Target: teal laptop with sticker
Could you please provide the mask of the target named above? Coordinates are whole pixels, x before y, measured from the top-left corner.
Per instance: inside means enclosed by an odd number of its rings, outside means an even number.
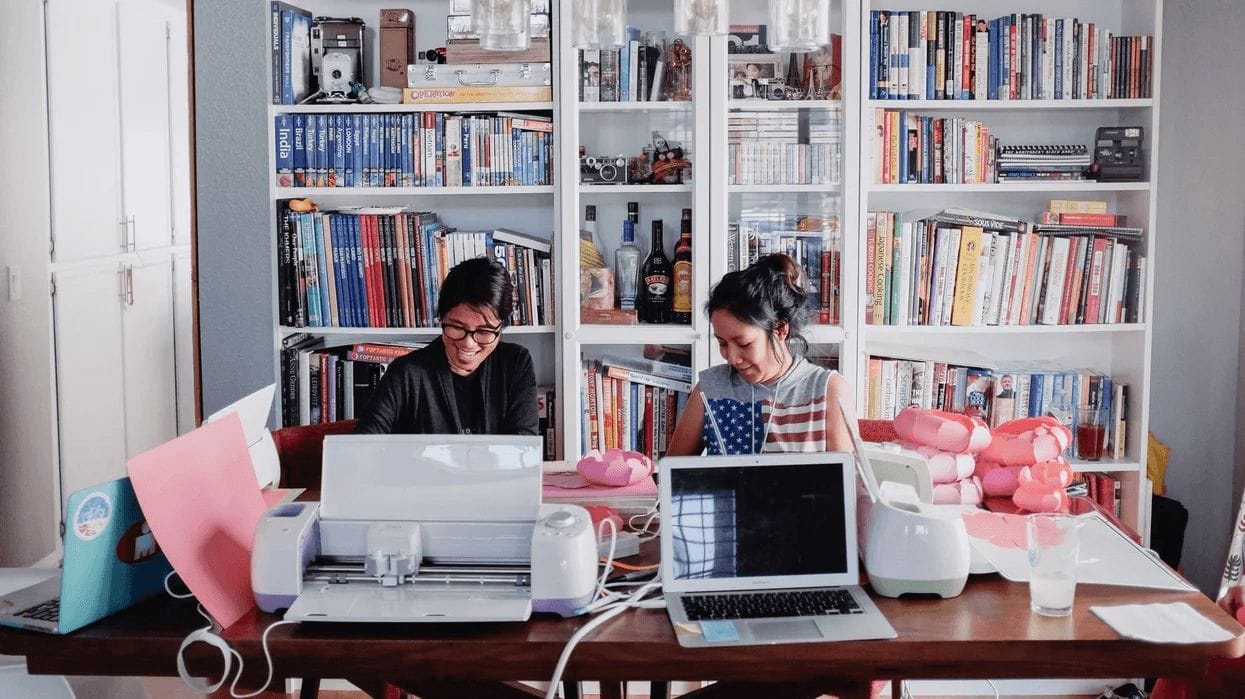
[[[33,568],[0,569],[0,625],[61,634],[68,633],[155,595],[163,590],[164,578],[172,569],[147,525],[128,477],[75,491],[68,499],[65,510],[63,564],[61,570]]]

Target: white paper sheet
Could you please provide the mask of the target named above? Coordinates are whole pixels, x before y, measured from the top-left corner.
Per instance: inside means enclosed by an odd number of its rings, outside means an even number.
[[[1106,606],[1092,606],[1090,610],[1123,637],[1142,641],[1168,643],[1209,643],[1230,640],[1233,635],[1205,617],[1185,602]]]

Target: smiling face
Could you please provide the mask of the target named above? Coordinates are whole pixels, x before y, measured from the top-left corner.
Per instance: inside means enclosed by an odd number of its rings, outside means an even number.
[[[769,383],[781,376],[790,365],[792,358],[786,347],[788,327],[785,323],[779,325],[774,334],[773,342],[764,329],[745,322],[726,310],[718,310],[711,313],[710,320],[722,357],[749,383]]]
[[[473,337],[473,331],[484,329],[500,331],[501,321],[489,310],[484,314],[467,304],[457,304],[441,318],[442,327],[459,328],[467,332],[461,339],[453,339],[447,331],[443,329],[442,337],[451,371],[461,376],[466,376],[477,370],[483,362],[498,346],[498,339],[482,344]]]

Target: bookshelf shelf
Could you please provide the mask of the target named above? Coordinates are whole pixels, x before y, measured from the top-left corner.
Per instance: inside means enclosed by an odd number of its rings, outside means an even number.
[[[881,194],[900,193],[907,195],[935,195],[966,192],[973,193],[996,193],[1000,194],[1034,192],[1066,193],[1121,192],[1144,192],[1150,190],[1151,186],[1149,182],[1101,182],[1085,180],[1046,181],[970,184],[866,184],[866,192],[870,194],[877,193]]]
[[[378,197],[393,198],[419,196],[463,196],[489,194],[524,195],[552,195],[556,188],[550,184],[545,186],[482,186],[460,187],[365,187],[361,188],[349,187],[279,187],[275,189],[276,198],[314,198],[337,197],[356,199],[360,197]]]
[[[270,105],[271,115],[287,114],[326,113],[361,114],[434,112],[439,111],[464,113],[505,111],[512,112],[546,112],[554,109],[553,102],[501,102],[497,103],[439,103],[417,104],[317,104],[293,105]]]
[[[684,112],[691,111],[693,107],[693,102],[649,102],[599,102],[595,103],[585,102],[577,103],[576,107],[582,113],[607,112],[635,112],[639,113],[656,112]]]
[[[1146,329],[1145,324],[1136,323],[1130,324],[1039,325],[989,326],[918,326],[864,325],[863,335],[867,340],[888,341],[907,339],[917,341],[922,338],[942,337],[994,336],[1067,334],[1086,335],[1104,335],[1144,333]]]
[[[694,330],[692,326],[658,325],[618,325],[586,324],[580,326],[574,333],[574,340],[582,344],[593,345],[625,345],[666,344],[685,345],[703,339],[703,335]]]
[[[1135,460],[1118,460],[1104,459],[1096,462],[1084,461],[1074,458],[1069,460],[1069,465],[1073,471],[1099,473],[1134,473],[1140,470],[1141,464]]]
[[[649,194],[686,194],[692,192],[692,184],[660,185],[592,185],[578,184],[577,189],[581,196],[605,197],[614,196],[631,196]]]
[[[731,112],[772,112],[831,109],[836,108],[842,108],[843,104],[842,100],[799,100],[785,101],[752,99],[754,100],[730,100],[727,107]]]
[[[1154,106],[1153,99],[1096,99],[1054,100],[1050,99],[1034,100],[867,100],[865,107],[872,109],[896,109],[932,111],[1078,111],[1129,109],[1148,109]]]
[[[745,185],[727,185],[727,191],[732,194],[747,193],[771,193],[794,192],[822,192],[832,194],[839,194],[840,183],[831,183],[829,184],[801,184]]]
[[[440,327],[396,328],[327,327],[294,327],[282,326],[279,331],[282,337],[303,333],[319,336],[334,337],[404,338],[408,337],[425,338],[433,338],[441,334]],[[504,329],[504,336],[551,334],[557,332],[554,326],[545,325],[543,326],[510,326]]]

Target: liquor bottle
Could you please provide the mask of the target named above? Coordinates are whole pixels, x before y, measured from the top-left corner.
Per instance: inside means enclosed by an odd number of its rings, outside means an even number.
[[[618,299],[618,308],[625,310],[636,310],[640,249],[634,244],[634,224],[630,216],[623,221],[622,244],[616,249],[614,262],[615,282]]]
[[[652,250],[641,268],[641,302],[638,307],[640,321],[648,323],[669,323],[672,304],[672,266],[664,251],[663,234],[663,221],[655,218],[652,222]]]
[[[683,208],[680,226],[680,237],[675,247],[673,265],[673,285],[672,322],[679,324],[690,324],[692,319],[692,237],[692,209]]]

